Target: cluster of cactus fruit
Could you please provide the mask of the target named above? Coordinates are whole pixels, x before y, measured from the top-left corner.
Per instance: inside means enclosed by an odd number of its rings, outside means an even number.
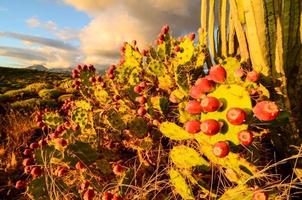
[[[141,195],[142,191],[133,188],[144,187],[144,179],[150,178],[150,187],[154,184],[153,169],[162,167],[169,174],[171,187],[167,187],[156,193],[156,199],[163,199],[169,195],[171,188],[184,199],[194,199],[212,197],[223,199],[237,199],[243,195],[255,200],[261,200],[276,195],[276,191],[265,191],[250,181],[260,175],[259,168],[243,156],[242,145],[246,148],[257,138],[262,136],[259,132],[262,122],[272,121],[277,118],[280,110],[274,102],[269,100],[269,92],[259,81],[261,73],[243,65],[235,58],[230,57],[213,66],[205,65],[208,53],[205,43],[205,33],[200,33],[196,43],[194,33],[177,39],[170,36],[168,26],[163,26],[156,42],[156,46],[140,51],[135,41],[123,45],[121,49],[122,57],[118,65],[111,65],[103,76],[97,74],[93,65],[79,65],[72,72],[73,86],[80,94],[74,99],[65,101],[60,110],[40,112],[36,114],[37,125],[42,129],[45,135],[38,143],[34,142],[24,149],[24,173],[30,175],[16,183],[16,188],[24,189],[32,199],[60,198],[60,194],[72,199],[128,199],[136,197],[140,199],[150,199],[155,193]],[[215,192],[206,185],[207,176],[197,176],[197,174],[211,174],[211,165],[223,171],[231,186]],[[138,161],[143,167],[137,168],[134,177],[134,169]],[[157,153],[159,148],[163,150],[159,161]],[[166,176],[160,176],[156,179],[166,179]],[[144,188],[151,191],[155,189]]]

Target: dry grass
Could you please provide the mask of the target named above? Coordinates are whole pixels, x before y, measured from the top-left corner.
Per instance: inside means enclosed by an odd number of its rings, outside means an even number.
[[[15,110],[9,110],[5,113],[0,115],[0,196],[7,199],[20,199],[19,192],[13,189],[13,186],[16,180],[22,175],[23,171],[20,165],[21,161],[21,157],[20,148],[21,148],[27,145],[32,136],[32,131],[36,126],[33,115],[19,112]]]

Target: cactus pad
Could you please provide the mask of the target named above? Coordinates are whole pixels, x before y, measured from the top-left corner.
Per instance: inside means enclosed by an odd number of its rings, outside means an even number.
[[[209,163],[204,159],[200,156],[200,154],[193,149],[184,145],[180,145],[182,146],[176,146],[172,149],[170,153],[170,157],[173,163],[179,168],[190,168],[201,165],[208,166],[209,166]]]

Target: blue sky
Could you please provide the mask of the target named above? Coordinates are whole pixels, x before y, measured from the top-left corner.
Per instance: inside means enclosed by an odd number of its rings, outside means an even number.
[[[199,12],[196,8],[200,7],[198,1],[184,0],[167,0],[163,1],[159,0],[99,0],[0,0],[0,66],[19,67],[25,67],[34,64],[42,64],[48,67],[69,67],[79,63],[95,64],[100,67],[104,67],[109,64],[118,60],[118,49],[124,40],[129,41],[136,39],[142,47],[153,42],[161,26],[167,23],[173,28],[173,32],[177,35],[189,32],[197,28]]]

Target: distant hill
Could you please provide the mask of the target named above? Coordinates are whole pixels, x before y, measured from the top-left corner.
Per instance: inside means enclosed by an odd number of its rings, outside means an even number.
[[[36,70],[41,71],[48,71],[48,68],[44,67],[46,66],[40,65],[34,65],[26,67],[26,69]]]

